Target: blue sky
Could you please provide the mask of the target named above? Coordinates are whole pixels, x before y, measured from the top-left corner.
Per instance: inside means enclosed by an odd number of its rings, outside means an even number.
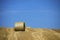
[[[29,26],[33,28],[52,28],[56,29],[60,28],[60,12],[59,14],[60,8],[60,2],[59,4],[60,1],[58,0],[1,0],[0,3],[1,7],[0,5],[0,26],[7,27],[13,27],[15,22],[22,22],[22,21],[26,23],[26,26]]]

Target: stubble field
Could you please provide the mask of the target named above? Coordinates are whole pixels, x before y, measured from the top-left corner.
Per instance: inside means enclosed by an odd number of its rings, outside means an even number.
[[[56,30],[48,29],[36,28],[26,28],[25,31],[14,31],[14,29],[12,28],[0,28],[0,40],[60,40],[60,30]]]

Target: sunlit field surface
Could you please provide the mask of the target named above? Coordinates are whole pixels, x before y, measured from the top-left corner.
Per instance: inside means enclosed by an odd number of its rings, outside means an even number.
[[[0,40],[60,40],[60,30],[56,30],[48,29],[36,28],[26,28],[25,31],[14,31],[14,29],[12,28],[0,28]]]

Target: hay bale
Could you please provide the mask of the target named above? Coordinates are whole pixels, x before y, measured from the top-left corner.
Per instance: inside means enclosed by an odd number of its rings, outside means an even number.
[[[17,31],[25,31],[25,23],[23,22],[16,22],[14,26],[14,30]]]

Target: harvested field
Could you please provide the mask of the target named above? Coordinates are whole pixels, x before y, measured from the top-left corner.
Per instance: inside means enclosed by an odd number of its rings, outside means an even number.
[[[0,28],[0,40],[60,40],[60,30],[55,31],[57,30],[46,29],[36,28],[26,28],[25,31],[14,31],[14,29],[12,28]]]

